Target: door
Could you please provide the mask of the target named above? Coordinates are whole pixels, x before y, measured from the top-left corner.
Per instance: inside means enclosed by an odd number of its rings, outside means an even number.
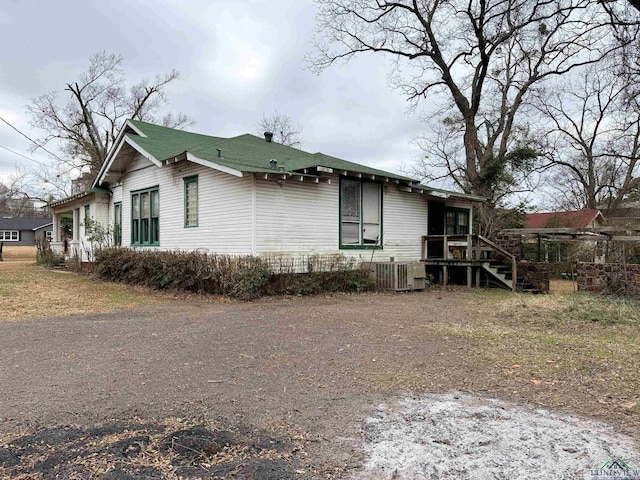
[[[436,201],[428,201],[428,235],[445,235],[445,206],[444,202]],[[437,240],[429,240],[427,243],[427,258],[444,258],[444,239],[439,239]]]

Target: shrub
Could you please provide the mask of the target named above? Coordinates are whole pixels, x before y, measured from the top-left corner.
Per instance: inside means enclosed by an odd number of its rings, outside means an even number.
[[[293,273],[275,274],[271,276],[268,291],[271,294],[307,295],[328,292],[363,292],[375,289],[375,282],[369,278],[369,272],[359,268],[357,269],[333,272]]]
[[[317,260],[305,259],[305,265],[310,273],[293,273],[291,262],[283,274],[282,259],[278,272],[274,274],[273,259],[251,256],[210,255],[202,252],[178,252],[139,250],[114,247],[96,251],[95,274],[103,280],[142,285],[154,289],[167,289],[199,293],[220,294],[242,299],[251,299],[264,295],[297,294],[303,295],[335,291],[360,292],[374,288],[367,272],[357,267],[355,261],[332,260],[327,264],[320,265]]]
[[[46,238],[37,238],[35,242],[37,252],[36,255],[36,264],[44,266],[48,268],[53,268],[58,266],[65,262],[64,256],[56,254],[52,250],[50,246],[50,240]]]
[[[37,253],[36,260],[37,264],[44,266],[48,268],[53,268],[63,264],[65,260],[64,256],[56,254],[50,249],[42,249],[38,248]]]

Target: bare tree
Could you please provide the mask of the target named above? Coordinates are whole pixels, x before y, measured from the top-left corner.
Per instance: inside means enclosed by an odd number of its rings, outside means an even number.
[[[553,182],[562,206],[594,209],[603,204],[610,208],[617,208],[626,197],[640,187],[640,102],[635,98],[629,98],[626,94],[628,86],[626,76],[615,76],[613,68],[593,68],[583,71],[581,76],[572,82],[567,82],[537,103],[549,125],[546,137],[549,143],[547,154],[549,162],[546,166],[553,169]]]
[[[527,170],[538,153],[528,137],[531,110],[528,106],[532,93],[549,79],[562,76],[582,66],[595,63],[636,40],[638,14],[628,19],[611,4],[604,10],[601,0],[375,0],[318,0],[319,8],[315,54],[310,59],[312,68],[319,73],[340,60],[347,60],[364,52],[389,56],[394,59],[393,83],[416,107],[418,100],[427,98],[440,106],[429,114],[441,124],[444,137],[423,139],[423,145],[435,160],[428,167],[438,166],[463,191],[483,195],[495,203],[506,196],[517,183],[515,173]],[[614,13],[617,31],[626,33],[614,42],[611,32]],[[438,176],[437,172],[426,172],[430,176]]]
[[[77,81],[67,83],[64,91],[69,93],[65,104],[59,103],[57,92],[51,92],[34,99],[28,110],[31,117],[31,125],[44,131],[45,135],[38,143],[43,146],[53,141],[59,141],[61,146],[60,150],[65,161],[70,167],[88,170],[94,176],[98,171],[119,130],[128,118],[154,122],[158,121],[157,115],[162,106],[167,103],[164,90],[165,86],[179,77],[177,70],[131,85],[127,84],[122,66],[123,59],[120,55],[112,54],[103,51],[92,56],[88,70],[80,75]],[[192,120],[181,113],[175,115],[169,114],[160,119],[163,125],[180,128],[193,124]],[[42,147],[35,145],[34,150]]]
[[[43,207],[54,199],[67,196],[70,192],[70,183],[67,175],[56,174],[54,169],[42,165],[38,168],[26,168],[22,166],[15,165],[14,173],[0,183],[0,216],[21,217],[29,216],[36,217],[49,214]]]
[[[261,135],[265,132],[273,133],[273,141],[287,146],[299,148],[302,144],[301,134],[303,128],[298,124],[294,124],[292,120],[286,115],[277,112],[270,116],[263,114],[262,119],[258,122],[257,131]]]
[[[43,204],[40,198],[34,198],[30,191],[32,180],[29,173],[25,170],[21,170],[16,167],[16,171],[4,181],[0,183],[0,217],[35,217],[43,215],[42,209],[38,208],[38,204]]]

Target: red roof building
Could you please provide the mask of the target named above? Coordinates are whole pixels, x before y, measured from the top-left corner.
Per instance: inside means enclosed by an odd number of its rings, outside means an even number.
[[[551,212],[527,214],[525,222],[525,228],[584,228],[597,227],[603,223],[604,218],[599,210],[580,210],[576,211]]]

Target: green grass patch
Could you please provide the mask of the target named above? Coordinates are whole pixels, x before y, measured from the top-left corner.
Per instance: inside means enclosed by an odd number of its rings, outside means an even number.
[[[554,314],[558,320],[565,321],[600,322],[607,324],[624,324],[640,326],[640,303],[637,299],[613,297],[601,295],[585,294],[578,293],[563,295],[559,303],[561,308]]]

